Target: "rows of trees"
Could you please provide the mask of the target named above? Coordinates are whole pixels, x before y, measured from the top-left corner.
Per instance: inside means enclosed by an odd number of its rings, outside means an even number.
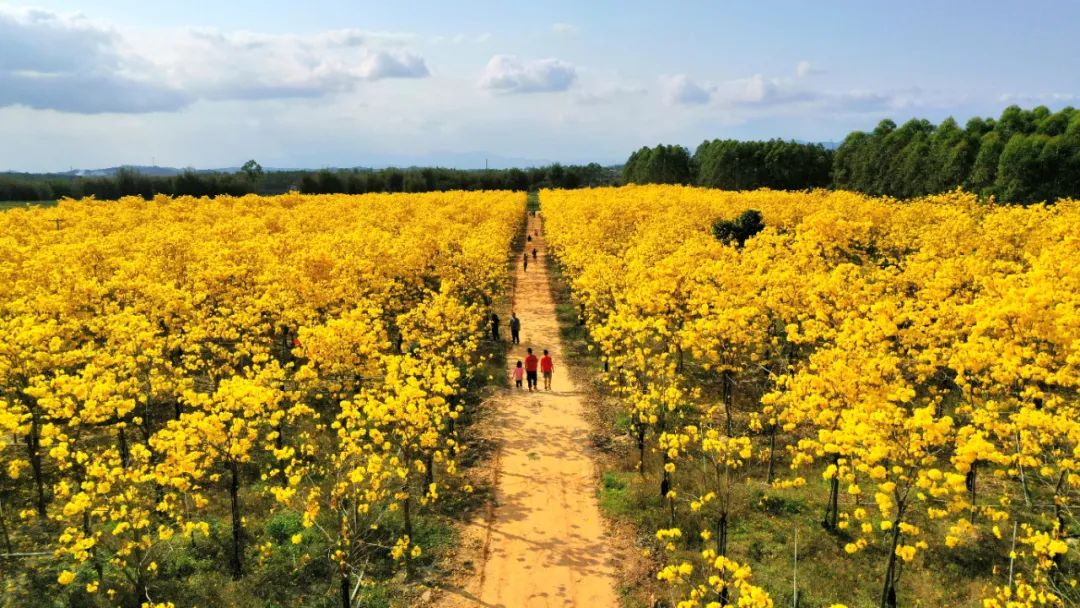
[[[717,139],[701,143],[692,156],[683,146],[660,144],[653,148],[644,147],[632,153],[623,168],[623,182],[630,184],[690,184],[730,190],[748,190],[762,188],[793,190],[830,187],[834,153],[822,145],[775,139],[766,141],[743,141],[728,139]]]
[[[132,168],[123,168],[110,176],[82,177],[63,174],[0,174],[0,201],[43,201],[94,196],[99,199],[115,199],[125,196],[140,196],[148,200],[158,194],[177,196],[200,196],[258,194],[281,194],[295,189],[305,194],[450,191],[454,190],[506,190],[523,191],[544,188],[578,188],[613,184],[619,180],[618,171],[595,163],[584,165],[553,165],[525,169],[485,170],[464,170],[440,168],[328,169],[313,171],[264,171],[255,161],[250,161],[239,171],[234,173],[187,170],[175,175],[149,175]]]
[[[653,148],[643,147],[631,154],[623,168],[623,178],[626,183],[639,183],[686,184],[694,182],[694,170],[693,161],[687,149],[681,146],[660,144]]]
[[[634,489],[601,497],[601,504],[630,500],[619,508],[656,535],[651,549],[665,561],[656,576],[671,591],[668,606],[839,606],[982,606],[989,608],[1080,605],[1077,539],[1080,529],[1080,383],[1078,345],[1080,207],[1075,201],[1029,206],[978,205],[975,194],[953,192],[903,203],[846,192],[736,192],[665,186],[629,186],[619,189],[542,192],[548,241],[567,278],[615,402],[602,415],[626,441],[612,443],[616,469],[604,475]]]
[[[543,188],[556,188],[571,189],[615,184],[619,178],[618,171],[595,163],[584,165],[555,165],[523,169],[515,168],[500,170],[464,170],[440,168],[422,168],[371,170],[324,170],[316,172],[305,172],[299,175],[299,190],[305,194],[338,193],[360,194],[374,192],[418,192],[460,190],[504,190],[525,191]]]
[[[902,197],[911,197],[940,192],[959,187],[987,196],[992,195],[1006,201],[1031,202],[1080,195],[1080,113],[1070,107],[1055,113],[1041,106],[1029,111],[1011,105],[998,120],[973,118],[962,128],[951,117],[936,126],[925,120],[911,120],[898,127],[892,120],[884,120],[871,132],[851,133],[836,152],[833,170],[833,185],[837,188]]]
[[[972,118],[962,128],[952,117],[937,125],[917,118],[900,125],[886,118],[872,132],[853,131],[834,152],[820,145],[778,140],[758,141],[715,140],[703,142],[692,156],[682,146],[645,147],[631,154],[623,170],[625,183],[691,184],[733,190],[764,188],[794,190],[828,187],[870,194],[909,198],[945,192],[958,188],[1010,202],[1033,202],[1080,196],[1080,113],[1070,107],[1055,113],[1042,106],[1028,111],[1012,105],[998,119]]]
[[[717,140],[703,142],[697,149],[693,158],[698,185],[731,190],[755,189],[765,187],[775,189],[794,190],[829,186],[833,153],[820,144],[808,144],[782,140],[754,141]]]
[[[154,608],[179,606],[378,607],[396,581],[423,576],[448,537],[446,515],[461,512],[473,491],[457,468],[460,456],[470,457],[467,424],[477,388],[486,383],[487,356],[479,346],[491,305],[507,291],[506,257],[525,213],[525,195],[511,192],[453,193],[414,195],[232,197],[70,202],[0,213],[0,282],[0,473],[0,606]]]

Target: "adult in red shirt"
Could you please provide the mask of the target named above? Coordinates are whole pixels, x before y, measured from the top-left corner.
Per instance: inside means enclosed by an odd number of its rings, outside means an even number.
[[[538,358],[533,353],[532,348],[527,348],[527,355],[525,359],[525,366],[528,388],[531,392],[537,388],[537,374],[539,362]]]
[[[543,352],[543,356],[540,360],[540,371],[542,372],[544,380],[544,386],[545,390],[551,390],[551,381],[554,367],[552,359],[549,354],[546,348]]]

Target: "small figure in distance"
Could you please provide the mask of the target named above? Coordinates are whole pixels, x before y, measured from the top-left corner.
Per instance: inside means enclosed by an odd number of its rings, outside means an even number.
[[[532,347],[527,348],[527,355],[525,359],[525,366],[527,383],[529,392],[537,389],[537,381],[538,359],[533,353]]]
[[[521,323],[515,312],[512,311],[509,326],[511,332],[512,344],[520,344],[520,333]]]
[[[548,350],[543,350],[543,356],[540,361],[540,367],[544,380],[544,389],[550,391],[552,378],[554,367],[552,358],[549,355]]]
[[[533,248],[532,251],[532,256],[534,261],[538,260],[537,259],[538,251],[536,248]]]
[[[512,372],[514,381],[515,381],[515,386],[517,389],[521,389],[523,385],[524,371],[522,360],[518,360],[515,367]]]
[[[492,312],[490,318],[490,324],[492,339],[497,342],[499,341],[499,330],[500,320],[498,316],[495,312]]]
[[[530,242],[532,241],[532,235],[528,235],[527,237],[527,241]]]
[[[524,253],[526,254],[523,254],[523,271],[527,271],[527,269],[529,258],[528,253]]]

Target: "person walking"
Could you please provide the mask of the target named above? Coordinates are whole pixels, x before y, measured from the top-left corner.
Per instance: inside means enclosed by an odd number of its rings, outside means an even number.
[[[532,256],[534,261],[538,260],[537,259],[538,251],[536,248],[533,248],[532,251]]]
[[[515,381],[515,386],[517,389],[521,389],[523,385],[524,372],[523,363],[521,360],[518,360],[515,367],[512,372],[514,381]]]
[[[490,324],[492,339],[497,342],[500,340],[499,331],[500,320],[498,316],[495,312],[492,312],[490,318]]]
[[[540,370],[543,375],[544,383],[544,389],[551,391],[551,382],[554,368],[553,361],[549,354],[548,350],[543,350],[543,356],[540,360]]]
[[[525,367],[528,390],[532,391],[537,389],[537,383],[538,359],[533,353],[532,348],[527,348],[527,355],[524,361]]]
[[[527,271],[528,261],[529,263],[529,258],[528,253],[524,253],[523,256],[523,271]]]
[[[521,324],[520,320],[516,315],[516,313],[512,312],[509,322],[509,328],[511,332],[512,344],[520,344],[520,332]]]

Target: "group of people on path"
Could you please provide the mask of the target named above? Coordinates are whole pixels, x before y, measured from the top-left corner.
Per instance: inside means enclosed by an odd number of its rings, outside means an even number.
[[[529,252],[523,252],[523,271],[527,271],[528,266],[529,262]],[[535,262],[538,257],[538,251],[534,246],[531,251],[533,261]],[[532,235],[528,235],[527,238],[530,243],[532,242]],[[534,232],[538,237],[539,233],[538,230]]]
[[[544,390],[551,390],[551,384],[554,368],[553,361],[547,349],[543,350],[543,356],[538,358],[533,352],[533,348],[527,348],[527,354],[524,361],[518,360],[513,370],[513,376],[516,388],[521,389],[523,377],[527,381],[528,391],[538,390],[538,371],[543,375],[544,383]]]
[[[512,312],[509,324],[512,344],[520,344],[520,335],[521,323],[515,312]],[[491,312],[489,320],[492,339],[497,342],[501,340],[500,333],[500,329],[501,321],[499,316],[495,312]]]
[[[543,357],[537,357],[530,346],[524,361],[519,359],[511,372],[517,388],[522,388],[523,380],[527,381],[528,391],[538,390],[538,373],[543,375],[545,390],[551,390],[551,380],[554,370],[554,364],[548,350],[543,350]],[[520,344],[521,320],[517,317],[516,312],[512,312],[509,324],[512,344]],[[490,316],[490,323],[492,339],[497,342],[500,340],[500,317],[493,311]]]
[[[528,391],[539,390],[538,383],[538,373],[543,375],[544,383],[544,390],[551,390],[551,382],[554,370],[554,364],[548,350],[543,350],[543,357],[538,357],[534,354],[533,349],[529,347],[524,361],[518,360],[511,373],[517,389],[523,388],[523,379],[527,384]],[[515,312],[511,312],[509,323],[512,344],[520,344],[520,338],[521,322]],[[500,319],[496,313],[492,312],[490,316],[490,323],[492,339],[497,342],[500,340]],[[527,271],[529,260],[529,252],[525,251],[523,255],[523,271]],[[533,247],[531,251],[533,262],[538,259],[538,249]],[[533,235],[527,235],[527,242],[532,243]],[[535,230],[534,234],[539,237],[539,230]],[[534,210],[533,216],[537,215]]]

